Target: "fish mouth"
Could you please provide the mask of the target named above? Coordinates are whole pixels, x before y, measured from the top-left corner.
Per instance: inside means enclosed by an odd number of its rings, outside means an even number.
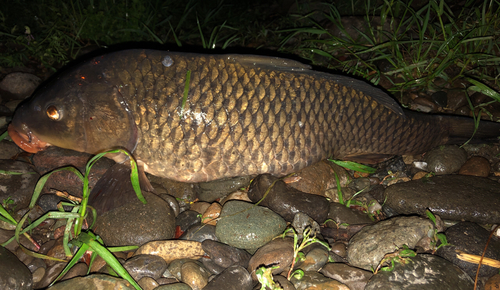
[[[33,134],[29,132],[25,134],[19,131],[11,124],[10,124],[8,128],[8,133],[11,138],[20,148],[29,153],[36,153],[45,150],[50,144],[41,140]]]

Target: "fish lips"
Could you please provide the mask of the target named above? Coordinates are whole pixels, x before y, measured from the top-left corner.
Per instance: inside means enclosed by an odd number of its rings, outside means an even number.
[[[41,140],[29,130],[25,131],[27,133],[24,133],[20,130],[16,129],[16,127],[11,123],[8,127],[8,133],[11,138],[15,143],[17,145],[23,150],[30,153],[36,153],[45,150],[50,144]]]

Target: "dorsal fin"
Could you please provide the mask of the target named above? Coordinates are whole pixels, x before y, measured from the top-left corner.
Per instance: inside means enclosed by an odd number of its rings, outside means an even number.
[[[266,56],[252,55],[226,54],[228,55],[224,55],[229,61],[233,61],[238,63],[244,66],[252,66],[261,68],[266,69],[271,69],[283,71],[303,71],[310,70],[311,66],[302,63],[297,61],[283,58]]]

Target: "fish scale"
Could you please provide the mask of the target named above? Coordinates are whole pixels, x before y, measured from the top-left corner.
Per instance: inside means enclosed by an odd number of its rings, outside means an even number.
[[[469,118],[423,114],[404,110],[387,94],[365,82],[348,77],[310,70],[308,66],[294,61],[270,57],[238,55],[209,55],[153,50],[138,50],[134,49],[109,53],[86,61],[61,73],[59,77],[38,91],[34,98],[18,109],[9,128],[9,134],[18,145],[30,152],[41,150],[50,145],[91,153],[95,153],[115,147],[124,147],[131,151],[148,173],[180,181],[193,182],[208,181],[228,177],[269,173],[280,176],[290,173],[327,157],[373,163],[397,154],[413,154],[425,152],[435,146],[467,140],[474,131],[474,122]],[[476,135],[483,140],[493,140],[500,135],[500,124],[482,121]],[[48,107],[60,113],[61,119],[50,119]],[[188,93],[183,107],[184,93],[188,70],[190,74]],[[114,156],[115,160],[122,161],[123,156]]]

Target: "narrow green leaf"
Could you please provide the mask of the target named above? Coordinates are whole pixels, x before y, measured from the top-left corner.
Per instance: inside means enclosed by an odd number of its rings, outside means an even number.
[[[338,165],[351,170],[364,173],[369,173],[371,174],[376,172],[376,169],[365,165],[350,161],[345,161],[329,159],[328,160]]]
[[[86,244],[82,244],[80,248],[79,249],[68,263],[63,270],[49,286],[50,287],[66,274],[79,260],[85,253],[89,248],[90,247]]]

